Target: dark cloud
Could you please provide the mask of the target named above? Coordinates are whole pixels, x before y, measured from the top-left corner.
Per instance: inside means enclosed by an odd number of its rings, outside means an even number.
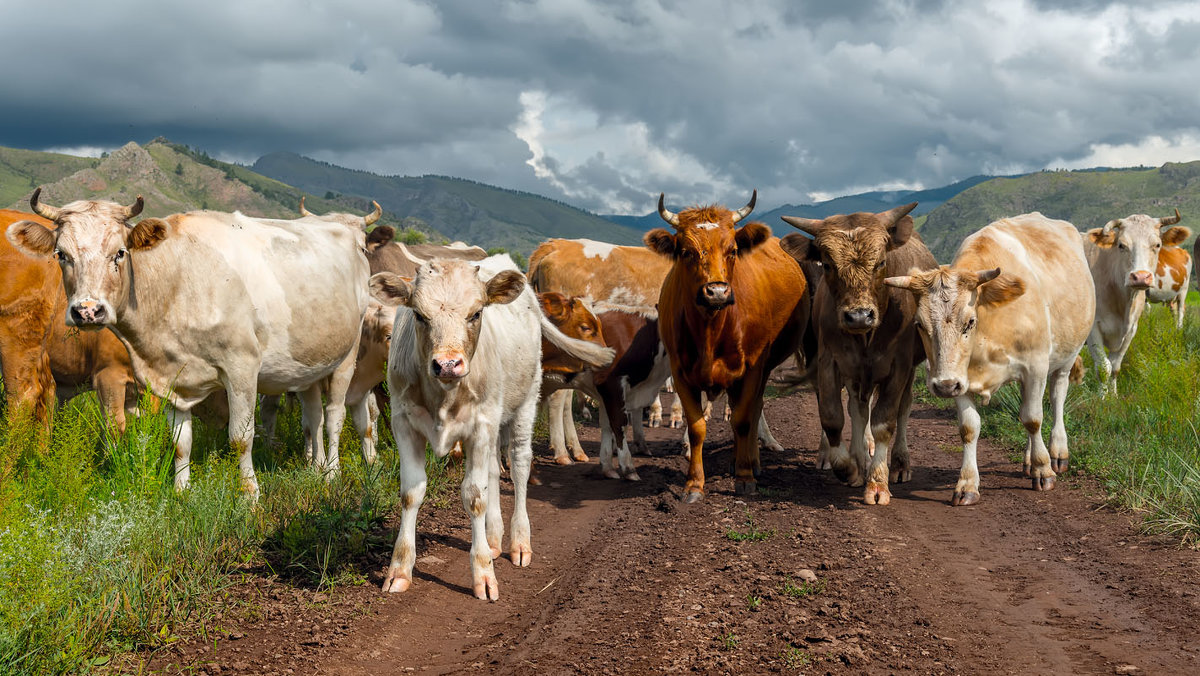
[[[1013,0],[1000,3],[951,3],[940,0],[793,2],[523,0],[493,3],[392,1],[296,4],[278,0],[264,2],[154,3],[116,0],[70,6],[9,2],[0,7],[2,25],[22,27],[7,36],[8,67],[0,71],[0,144],[27,147],[113,146],[163,135],[222,156],[246,160],[280,148],[386,174],[448,173],[540,193],[596,210],[648,211],[661,190],[679,202],[738,201],[756,186],[768,205],[878,186],[936,186],[983,172],[1034,170],[1050,165],[1128,158],[1155,164],[1153,148],[1183,152],[1200,143],[1195,114],[1200,96],[1190,85],[1200,64],[1200,9],[1194,3]]]

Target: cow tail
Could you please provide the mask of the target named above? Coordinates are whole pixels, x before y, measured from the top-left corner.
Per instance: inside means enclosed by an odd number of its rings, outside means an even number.
[[[1069,376],[1069,382],[1076,385],[1080,384],[1084,381],[1085,371],[1082,357],[1081,355],[1077,355],[1071,368]]]
[[[540,321],[543,337],[570,356],[581,360],[592,367],[601,368],[608,366],[615,359],[615,351],[610,348],[601,346],[591,342],[571,338],[561,332],[539,309],[537,313]]]

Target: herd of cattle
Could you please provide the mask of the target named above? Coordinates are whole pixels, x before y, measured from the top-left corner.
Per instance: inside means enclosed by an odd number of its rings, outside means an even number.
[[[273,220],[205,210],[131,222],[144,206],[80,200],[57,208],[39,201],[40,188],[29,199],[35,215],[0,209],[0,356],[9,415],[24,411],[47,426],[56,401],[95,388],[113,430],[120,434],[143,386],[161,398],[175,438],[175,486],[188,486],[193,412],[226,423],[246,492],[259,494],[251,457],[259,395],[265,435],[271,436],[280,395],[299,393],[307,459],[323,471],[337,472],[340,433],[348,407],[367,462],[374,462],[379,385],[386,377],[401,480],[401,526],[383,589],[404,592],[411,584],[416,548],[416,515],[425,495],[425,444],[442,457],[461,444],[465,466],[461,497],[471,520],[471,571],[476,597],[499,598],[493,560],[501,554],[500,462],[506,458],[515,491],[508,550],[515,565],[527,566],[533,557],[525,501],[532,464],[531,438],[538,401],[548,399],[551,446],[559,463],[587,460],[574,429],[569,393],[579,389],[597,401],[601,421],[600,467],[605,476],[638,479],[625,430],[644,453],[643,408],[651,407],[650,424],[661,421],[660,389],[673,385],[689,461],[683,500],[694,503],[705,495],[704,449],[709,401],[727,393],[735,443],[735,492],[754,494],[761,446],[780,451],[763,414],[763,395],[772,369],[792,357],[815,385],[822,430],[818,466],[863,489],[867,504],[888,504],[890,483],[911,478],[906,433],[916,367],[927,360],[929,390],[956,401],[964,460],[950,504],[972,505],[981,499],[975,449],[981,425],[973,394],[985,401],[1007,381],[1021,384],[1020,418],[1028,434],[1024,468],[1035,490],[1050,490],[1069,460],[1062,408],[1069,382],[1083,377],[1080,352],[1086,342],[1111,393],[1146,300],[1169,303],[1181,325],[1191,266],[1178,211],[1168,218],[1131,215],[1080,235],[1072,224],[1033,213],[995,221],[964,240],[952,264],[939,266],[914,229],[911,204],[887,211],[785,221],[801,231],[777,239],[763,223],[740,224],[755,208],[694,207],[676,213],[657,205],[666,227],[646,233],[644,249],[585,240],[549,240],[537,248],[524,275],[507,255],[489,256],[476,246],[401,245],[388,225],[370,228],[382,213],[314,215],[301,206],[298,220]],[[1048,384],[1053,415],[1049,449],[1042,438],[1042,399]],[[851,431],[842,435],[847,404]]]

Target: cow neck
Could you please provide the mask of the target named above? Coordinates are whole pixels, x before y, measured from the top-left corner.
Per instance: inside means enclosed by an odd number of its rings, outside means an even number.
[[[1124,275],[1118,275],[1110,273],[1101,276],[1101,284],[1107,288],[1108,293],[1101,294],[1097,288],[1097,302],[1102,297],[1116,300],[1120,303],[1120,307],[1114,308],[1124,319],[1126,327],[1138,320],[1146,302],[1146,290],[1132,290],[1123,283]],[[1098,259],[1101,269],[1111,271],[1116,268],[1117,256],[1111,254],[1112,249],[1102,250],[1101,255]],[[1112,265],[1106,258],[1113,258]]]
[[[156,248],[148,251],[134,251],[130,253],[127,278],[128,290],[124,304],[117,312],[117,318],[112,327],[131,353],[135,352],[140,356],[152,351],[151,345],[158,343],[155,338],[165,327],[165,320],[169,315],[179,276],[166,269]]]
[[[695,365],[692,370],[697,384],[727,388],[745,373],[744,356],[738,364],[729,364],[721,347],[727,339],[727,326],[736,326],[738,308],[736,304],[724,308],[714,314],[709,314],[701,310],[693,303],[689,303],[684,309],[684,325],[697,351]],[[740,343],[740,335],[733,338]],[[733,353],[740,357],[740,350]]]

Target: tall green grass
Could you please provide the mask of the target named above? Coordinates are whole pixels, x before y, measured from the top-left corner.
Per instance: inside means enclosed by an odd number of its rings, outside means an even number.
[[[204,625],[223,590],[248,569],[277,574],[284,582],[313,588],[364,581],[363,557],[371,548],[390,548],[391,533],[381,525],[398,500],[398,473],[393,448],[382,444],[379,463],[365,467],[352,429],[348,425],[342,440],[342,473],[330,481],[303,464],[298,406],[280,413],[277,446],[256,443],[255,462],[264,495],[253,505],[240,492],[236,457],[228,450],[225,432],[196,423],[191,489],[181,493],[173,489],[173,446],[169,424],[160,412],[129,419],[127,433],[119,438],[109,432],[94,395],[84,395],[57,412],[49,439],[18,416],[0,422],[0,639],[0,674],[40,674],[84,671],[120,652],[156,648]],[[430,460],[429,502],[445,504],[462,474],[442,461]],[[150,399],[141,410],[152,410]]]

